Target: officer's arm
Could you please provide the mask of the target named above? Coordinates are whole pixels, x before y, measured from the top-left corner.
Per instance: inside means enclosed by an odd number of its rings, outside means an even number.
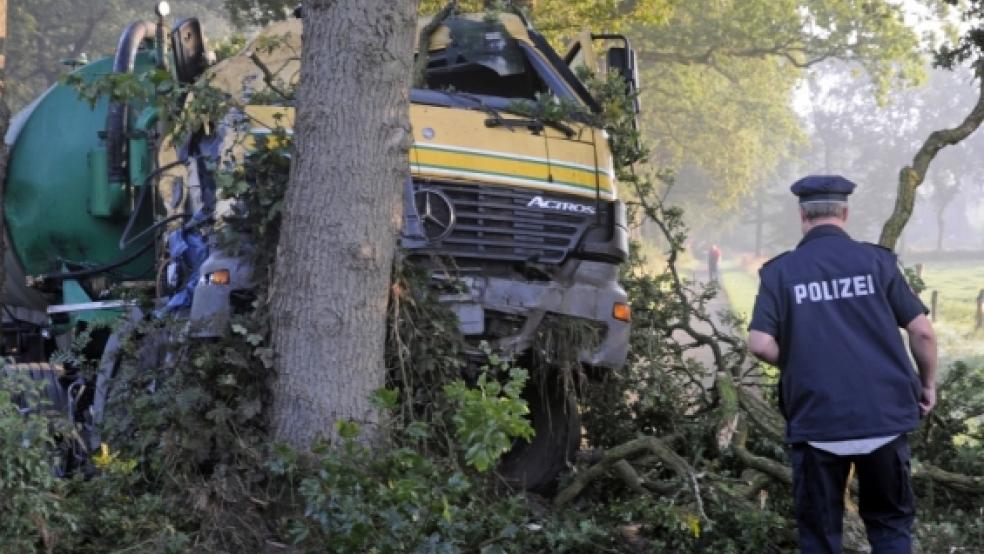
[[[924,416],[935,406],[936,400],[937,344],[932,325],[929,320],[924,314],[919,314],[905,327],[909,337],[909,344],[910,350],[916,362],[923,388],[922,398],[920,402],[920,407]]]
[[[779,356],[779,346],[776,340],[773,336],[758,330],[751,329],[749,332],[748,343],[748,348],[751,353],[761,360],[774,365],[778,364]]]

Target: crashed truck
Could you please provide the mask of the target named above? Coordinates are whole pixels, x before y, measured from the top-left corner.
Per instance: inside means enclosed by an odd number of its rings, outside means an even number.
[[[136,318],[170,318],[188,322],[186,340],[215,338],[228,332],[230,317],[250,304],[251,270],[249,263],[220,249],[216,229],[231,204],[216,199],[216,171],[242,161],[250,146],[279,126],[290,127],[294,111],[288,102],[271,102],[270,85],[292,86],[298,79],[302,16],[268,26],[241,54],[212,65],[200,22],[193,18],[169,25],[167,2],[158,4],[156,21],[137,21],[123,30],[114,56],[75,67],[72,76],[88,84],[109,73],[144,75],[166,68],[177,82],[189,85],[205,79],[246,106],[176,146],[165,140],[161,114],[154,106],[101,98],[92,107],[72,85],[56,84],[13,119],[6,139],[10,152],[5,194],[6,278],[2,318],[5,371],[25,374],[45,384],[48,399],[80,428],[85,439],[77,458],[99,448],[98,428],[120,356],[120,339]],[[567,344],[588,375],[602,375],[625,364],[631,320],[625,292],[618,282],[619,265],[629,256],[625,207],[617,195],[610,138],[603,129],[575,120],[560,122],[541,119],[527,108],[548,97],[596,114],[602,110],[578,75],[617,72],[632,90],[637,82],[634,53],[624,36],[580,34],[563,57],[519,14],[454,15],[441,22],[420,55],[427,55],[426,87],[412,89],[410,111],[414,141],[408,159],[411,178],[403,185],[405,214],[402,243],[406,256],[431,269],[441,300],[455,312],[476,364],[482,360],[481,341],[505,356],[527,364],[539,331],[553,318],[578,320],[597,337],[589,345]],[[500,464],[500,472],[514,483],[533,489],[549,486],[570,461],[581,439],[575,392],[552,379],[531,379],[527,395],[536,436],[530,444],[520,440]],[[69,361],[51,362],[54,352],[67,351],[82,333],[87,333],[86,356],[100,362],[97,378],[87,378]],[[154,309],[140,311],[133,298],[140,293],[153,295]]]

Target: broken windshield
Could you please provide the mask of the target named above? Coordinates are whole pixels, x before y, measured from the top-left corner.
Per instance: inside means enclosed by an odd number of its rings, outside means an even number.
[[[462,93],[486,97],[495,97],[518,101],[534,101],[539,95],[550,94],[562,99],[577,102],[581,101],[554,68],[531,46],[508,35],[499,24],[452,18],[447,23],[452,39],[445,48],[428,52],[425,89]]]

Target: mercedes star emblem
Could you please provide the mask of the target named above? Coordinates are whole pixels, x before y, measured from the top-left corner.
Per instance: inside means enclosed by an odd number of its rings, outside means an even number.
[[[450,234],[454,226],[456,219],[452,201],[448,196],[439,190],[427,188],[419,190],[415,193],[415,203],[419,218],[423,226],[425,236],[429,242],[435,242],[443,239]]]

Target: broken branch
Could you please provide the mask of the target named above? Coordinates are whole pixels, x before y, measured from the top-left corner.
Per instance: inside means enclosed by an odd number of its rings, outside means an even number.
[[[422,28],[419,36],[417,52],[417,56],[415,60],[413,72],[414,77],[413,82],[413,88],[424,88],[426,84],[426,70],[427,66],[430,40],[432,36],[444,21],[457,10],[457,0],[451,0],[442,10],[435,15],[429,23]]]

